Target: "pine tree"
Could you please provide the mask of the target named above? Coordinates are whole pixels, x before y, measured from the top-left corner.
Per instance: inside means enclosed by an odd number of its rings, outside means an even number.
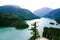
[[[37,29],[36,22],[33,24],[31,25],[33,26],[35,26],[30,29],[32,32],[31,31],[32,36],[32,38],[31,36],[29,40],[35,40],[35,39],[40,37],[39,33]]]

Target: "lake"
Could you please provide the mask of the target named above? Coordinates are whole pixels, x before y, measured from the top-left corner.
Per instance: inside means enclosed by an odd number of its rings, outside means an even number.
[[[29,28],[17,30],[16,29],[12,27],[6,28],[0,28],[0,40],[28,40],[31,36],[30,32],[31,32],[29,29],[34,26],[30,25],[33,24],[35,21],[37,24],[37,28],[41,37],[42,37],[43,29],[44,27],[48,27],[60,28],[59,25],[60,27],[60,24],[56,25],[57,24],[55,20],[46,18],[42,18],[40,19],[28,20],[26,22],[29,26]],[[54,24],[55,25],[51,25],[50,22],[53,22]]]

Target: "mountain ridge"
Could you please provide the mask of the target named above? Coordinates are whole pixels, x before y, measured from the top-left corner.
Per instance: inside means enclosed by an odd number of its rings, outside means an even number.
[[[53,9],[46,7],[42,7],[44,8],[38,9],[35,11],[34,10],[34,14],[40,17],[43,17],[51,11]]]
[[[21,19],[26,20],[35,19],[39,18],[39,17],[35,15],[30,11],[26,9],[21,8],[17,6],[17,8],[14,4],[14,6],[8,5],[4,5],[6,6],[0,6],[0,11],[8,12],[9,13],[14,15],[14,14],[21,18]]]
[[[46,15],[45,16],[45,17],[54,19],[59,18],[60,18],[60,8],[56,9],[55,9],[50,12]]]

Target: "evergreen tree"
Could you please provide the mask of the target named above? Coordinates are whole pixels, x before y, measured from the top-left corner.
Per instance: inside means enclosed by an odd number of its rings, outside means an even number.
[[[29,40],[35,40],[35,39],[40,37],[39,33],[37,29],[36,22],[33,24],[31,25],[33,26],[35,26],[30,29],[32,32],[31,31],[32,36],[32,38],[31,36]]]

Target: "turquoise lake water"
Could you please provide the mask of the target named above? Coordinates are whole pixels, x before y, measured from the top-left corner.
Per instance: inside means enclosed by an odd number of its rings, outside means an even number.
[[[26,21],[29,26],[29,28],[17,30],[16,29],[12,27],[6,28],[0,28],[0,40],[28,40],[31,36],[30,32],[31,32],[29,29],[34,26],[31,26],[31,24],[34,24],[32,23],[37,22],[37,28],[41,37],[42,37],[43,29],[44,27],[48,27],[60,28],[59,26],[60,26],[60,24],[58,25],[56,25],[57,24],[55,20],[50,19],[46,18],[40,18],[42,19],[38,19],[30,20]],[[55,23],[55,25],[52,25],[48,23],[52,22]]]

